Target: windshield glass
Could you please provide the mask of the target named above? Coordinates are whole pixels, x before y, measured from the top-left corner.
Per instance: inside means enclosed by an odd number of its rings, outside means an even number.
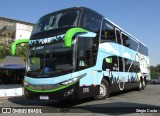
[[[41,18],[37,23],[34,28],[32,34],[34,34],[40,32],[46,31],[48,30],[55,29],[63,27],[72,26],[77,26],[78,18],[80,13],[79,12],[81,11],[77,10],[73,10],[75,11],[69,11],[55,14],[46,16]]]
[[[33,74],[52,74],[52,76],[55,76],[53,75],[61,72],[68,71],[73,69],[72,61],[73,57],[73,47],[68,48],[64,48],[63,45],[63,43],[59,43],[55,44],[46,44],[46,45],[30,47],[29,55],[27,63],[27,72],[29,72]],[[64,74],[63,72],[62,74],[58,74],[60,75]]]

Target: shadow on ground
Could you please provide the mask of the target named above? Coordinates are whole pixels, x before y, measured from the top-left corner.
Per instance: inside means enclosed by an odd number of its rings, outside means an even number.
[[[40,100],[28,99],[23,96],[19,96],[21,97],[12,97],[8,98],[8,101],[12,102],[12,103],[24,106],[51,106],[60,108],[63,107],[71,107],[84,103],[91,102],[95,99],[91,98],[87,98],[79,100],[74,100],[62,101],[58,101],[48,100],[50,101],[46,100]],[[132,92],[134,90],[128,90],[126,91],[118,92],[111,94],[111,98],[112,97],[119,95],[123,96],[127,94],[128,92]]]
[[[7,99],[11,102],[15,104],[17,104],[23,107],[38,107],[42,108],[43,113],[57,113],[61,112],[68,113],[97,113],[108,114],[112,115],[114,112],[114,116],[116,112],[117,115],[122,115],[128,113],[136,113],[136,110],[139,109],[143,111],[149,109],[153,109],[155,108],[159,110],[160,112],[160,107],[159,107],[152,105],[135,103],[127,102],[118,102],[106,103],[87,105],[83,105],[81,104],[92,102],[93,100],[93,98],[90,98],[73,101],[47,101],[33,100],[27,99],[24,97],[14,97]],[[119,93],[113,93],[111,97],[119,95],[121,96],[125,95],[129,92],[132,92],[132,90],[128,90],[130,91]],[[77,106],[80,105],[82,106]]]

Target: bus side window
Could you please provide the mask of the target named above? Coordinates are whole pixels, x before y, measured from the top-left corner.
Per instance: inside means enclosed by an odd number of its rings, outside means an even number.
[[[121,41],[120,32],[121,31],[117,30],[116,31],[117,43],[120,44],[121,44]]]
[[[124,34],[122,34],[123,41],[123,45],[133,50],[137,51],[138,45],[138,43],[130,37]]]
[[[144,55],[148,56],[148,51],[147,47],[140,43],[139,46],[138,52]]]
[[[122,33],[122,37],[123,43],[124,46],[128,47],[130,46],[126,43],[128,39],[128,37],[124,34]]]
[[[133,72],[139,73],[140,71],[140,63],[136,61],[134,61],[133,64]]]
[[[114,27],[105,20],[104,20],[102,28],[101,36],[102,38],[102,42],[109,41],[117,42],[116,41],[115,34]]]
[[[125,72],[129,72],[127,71],[132,72],[133,68],[132,70],[133,65],[132,60],[124,58],[126,59],[124,59],[125,67]]]
[[[102,68],[103,70],[110,69],[112,71],[118,71],[119,70],[118,65],[118,57],[116,56],[112,56],[110,57],[104,58]]]
[[[124,71],[123,66],[123,62],[124,62],[122,57],[119,57],[119,71],[122,72]]]

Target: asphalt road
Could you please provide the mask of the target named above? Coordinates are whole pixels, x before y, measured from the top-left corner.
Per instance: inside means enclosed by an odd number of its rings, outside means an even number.
[[[79,115],[81,115],[87,113],[92,114],[96,113],[101,114],[109,114],[117,112],[122,115],[127,113],[127,114],[131,115],[129,111],[134,112],[140,114],[148,112],[147,114],[150,115],[151,111],[153,115],[157,115],[158,116],[158,113],[155,113],[156,111],[160,113],[160,85],[146,85],[148,86],[144,89],[146,90],[138,91],[133,90],[120,93],[112,94],[110,98],[105,100],[94,100],[91,98],[84,99],[76,101],[67,101],[63,102],[55,101],[46,101],[32,100],[26,99],[23,97],[13,97],[5,99],[4,98],[0,98],[0,107],[16,107],[24,109],[27,107],[27,108],[42,109],[43,114],[44,113],[48,112],[49,113],[58,113],[57,116],[60,113],[83,113]]]

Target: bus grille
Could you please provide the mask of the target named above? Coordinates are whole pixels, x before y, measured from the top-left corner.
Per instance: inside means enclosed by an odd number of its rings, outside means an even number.
[[[52,90],[61,86],[62,85],[56,84],[54,85],[31,85],[28,87],[34,90]]]

